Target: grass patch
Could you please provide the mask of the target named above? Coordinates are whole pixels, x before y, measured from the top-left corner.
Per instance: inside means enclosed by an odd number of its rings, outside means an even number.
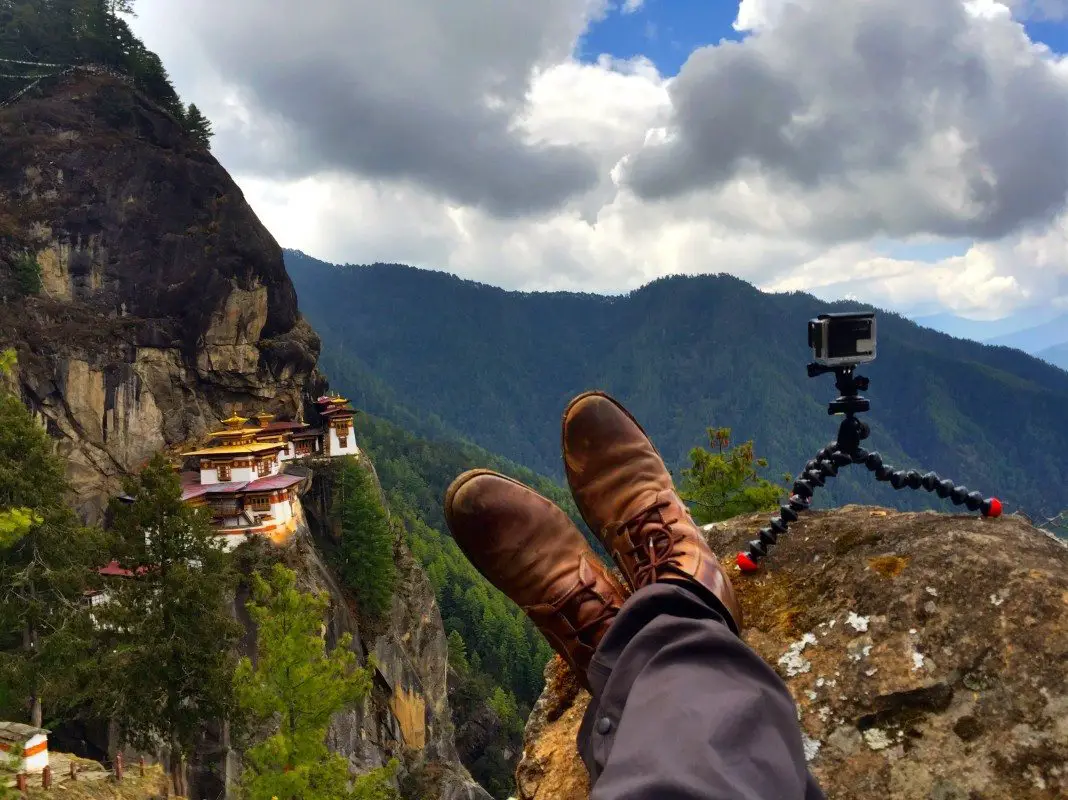
[[[34,255],[26,251],[14,258],[12,271],[20,293],[24,295],[36,295],[42,290],[41,268]]]
[[[774,633],[789,637],[797,636],[809,629],[809,621],[805,613],[817,603],[819,592],[810,582],[788,577],[784,572],[770,572],[757,578],[750,577],[734,582],[735,591],[742,609],[745,628],[756,628],[766,633]]]
[[[60,784],[60,778],[65,776],[54,775],[52,789],[47,791],[40,787],[40,775],[30,775],[26,796],[27,800],[55,800],[58,796],[66,800],[146,800],[163,797],[164,789],[169,784],[161,765],[146,766],[144,778],[139,776],[137,765],[128,766],[122,782],[117,782],[111,777],[92,780],[82,779],[75,781],[64,779]]]
[[[868,565],[870,569],[888,579],[896,578],[903,571],[910,561],[909,557],[887,555],[868,559]]]

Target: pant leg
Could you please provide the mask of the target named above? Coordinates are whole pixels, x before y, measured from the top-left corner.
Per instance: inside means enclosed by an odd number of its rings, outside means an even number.
[[[593,782],[591,800],[820,800],[824,795],[807,770],[795,703],[776,672],[728,628],[720,612],[681,585],[659,583],[644,588],[629,598],[600,644],[588,671],[594,695],[579,732],[579,748]]]

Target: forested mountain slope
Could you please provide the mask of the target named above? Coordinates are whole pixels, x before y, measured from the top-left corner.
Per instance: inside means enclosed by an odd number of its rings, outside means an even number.
[[[394,265],[336,267],[289,250],[285,258],[303,310],[323,339],[323,360],[334,380],[359,406],[428,436],[460,436],[544,474],[560,478],[559,418],[568,398],[589,387],[605,388],[623,400],[645,426],[673,468],[684,466],[690,448],[704,443],[707,426],[730,426],[736,440],[755,439],[758,453],[769,458],[772,475],[796,471],[836,433],[836,419],[827,417],[826,403],[835,396],[832,377],[807,379],[806,320],[824,311],[857,308],[854,304],[825,304],[806,294],[768,295],[731,276],[671,277],[616,298],[572,293],[517,293],[458,279],[447,274]],[[1008,508],[1052,513],[1068,504],[1062,478],[1068,471],[1068,373],[1014,350],[957,339],[918,326],[892,313],[879,313],[879,358],[861,372],[871,378],[870,446],[896,467],[932,470],[978,491],[1003,497]],[[911,508],[940,506],[932,495],[894,491],[863,474],[846,472],[824,496],[824,502],[865,501]]]

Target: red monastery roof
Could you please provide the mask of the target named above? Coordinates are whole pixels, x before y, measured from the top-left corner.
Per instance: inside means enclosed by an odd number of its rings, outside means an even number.
[[[184,484],[182,487],[182,500],[187,502],[202,496],[206,493],[208,486],[196,484]]]
[[[249,482],[243,481],[209,484],[184,485],[182,499],[188,501],[204,495],[222,495],[272,491],[291,487],[302,481],[304,477],[288,474],[282,474],[265,477]]]
[[[122,568],[117,560],[113,560],[107,565],[98,569],[98,573],[103,576],[114,577],[131,577],[135,574],[133,570]],[[147,567],[139,567],[136,572],[139,574],[143,574],[147,571]]]
[[[355,410],[349,406],[345,405],[346,406],[334,406],[321,412],[321,417],[330,417],[336,415],[351,415],[355,414]]]
[[[268,433],[289,431],[290,430],[294,431],[303,430],[309,426],[305,423],[301,423],[293,421],[280,421],[273,422],[261,429],[261,433]]]
[[[280,474],[259,479],[247,484],[242,491],[247,492],[257,492],[270,491],[288,488],[302,481],[303,477],[295,475],[284,474]]]

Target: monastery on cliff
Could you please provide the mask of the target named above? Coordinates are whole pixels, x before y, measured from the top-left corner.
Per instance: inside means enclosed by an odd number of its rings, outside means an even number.
[[[344,397],[324,396],[316,400],[324,424],[319,429],[299,421],[275,421],[273,415],[258,412],[250,426],[250,419],[234,415],[223,421],[225,428],[212,433],[210,446],[183,453],[183,459],[198,459],[199,469],[181,473],[183,498],[188,503],[209,508],[219,536],[231,550],[248,534],[265,536],[281,544],[295,531],[298,520],[298,493],[305,476],[283,473],[285,463],[306,458],[328,458],[359,455],[353,424],[354,411]]]

